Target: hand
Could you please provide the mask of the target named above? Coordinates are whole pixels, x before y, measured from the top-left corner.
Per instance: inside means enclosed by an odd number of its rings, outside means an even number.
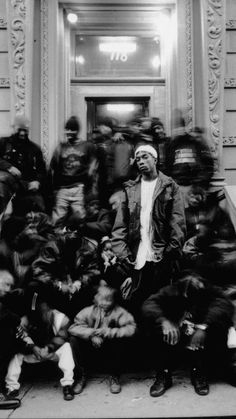
[[[41,361],[42,359],[41,352],[42,350],[43,349],[35,345],[34,347],[33,345],[33,350],[32,348],[33,353],[37,359],[37,360]]]
[[[191,350],[195,350],[204,349],[205,340],[206,336],[206,332],[205,330],[197,329],[193,335],[192,336],[189,347]]]
[[[28,190],[34,191],[32,190],[38,190],[40,186],[40,183],[37,181],[32,181],[28,183]]]
[[[11,166],[8,170],[8,172],[10,172],[13,176],[20,177],[21,177],[21,171],[17,168],[15,166]]]
[[[81,287],[81,281],[77,280],[75,282],[70,285],[70,291],[73,295],[74,293],[79,291]]]
[[[179,339],[179,328],[169,321],[168,320],[164,320],[162,323],[162,328],[164,337],[163,338],[164,342],[171,345],[175,345],[178,343]]]
[[[91,339],[92,344],[95,348],[99,348],[101,347],[103,342],[103,338],[100,336],[92,336]]]

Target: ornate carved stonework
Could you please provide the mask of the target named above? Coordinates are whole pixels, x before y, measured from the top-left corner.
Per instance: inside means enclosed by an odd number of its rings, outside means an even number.
[[[223,137],[223,145],[226,146],[236,146],[236,136],[230,136],[226,137]]]
[[[186,24],[186,60],[187,82],[187,127],[190,131],[193,127],[193,95],[192,64],[192,1],[190,0],[186,0],[186,14],[185,18]]]
[[[10,82],[9,78],[1,77],[0,80],[0,88],[9,88],[10,86]]]
[[[225,78],[224,81],[224,87],[227,88],[236,88],[236,78],[235,78],[229,77],[231,78]]]
[[[25,90],[26,86],[25,67],[25,32],[26,24],[25,20],[26,14],[25,0],[11,0],[12,16],[11,21],[9,25],[10,29],[11,56],[12,62],[12,80],[15,108],[15,114],[25,114]]]
[[[236,19],[231,19],[227,21],[226,24],[226,29],[229,30],[236,30]]]
[[[6,18],[0,17],[0,29],[6,29],[7,27],[7,23],[5,19]]]
[[[48,64],[49,54],[48,39],[48,0],[41,0],[41,145],[42,151],[46,161],[48,161],[49,157],[49,123],[48,118],[49,112],[48,91],[49,87]]]
[[[223,0],[208,0],[207,7],[207,25],[208,47],[208,93],[209,107],[210,127],[210,131],[214,146],[215,146],[215,155],[218,157],[221,127],[221,105],[220,101],[221,97],[221,79],[223,71],[223,56],[222,49],[224,32],[225,28],[223,22]]]

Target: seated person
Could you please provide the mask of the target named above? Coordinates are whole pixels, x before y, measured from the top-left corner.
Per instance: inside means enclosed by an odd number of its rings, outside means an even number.
[[[52,225],[47,214],[39,212],[38,213],[30,212],[25,217],[11,216],[3,220],[0,244],[0,254],[7,258],[13,269],[17,287],[24,287],[29,281],[31,277],[31,268],[32,264],[39,253],[40,249],[48,240],[54,236]]]
[[[74,363],[70,345],[67,341],[68,336],[67,332],[70,322],[69,318],[64,314],[56,310],[51,309],[48,305],[47,302],[40,298],[37,289],[30,289],[26,295],[26,299],[30,307],[27,314],[22,321],[27,332],[32,340],[30,345],[31,350],[27,355],[19,351],[13,356],[9,364],[7,374],[5,379],[7,392],[8,395],[19,395],[20,384],[19,380],[23,362],[30,363],[35,363],[49,361],[57,362],[59,367],[63,374],[63,376],[60,381],[63,389],[64,400],[70,401],[74,398],[72,387],[74,381],[73,376]]]
[[[217,368],[224,367],[228,374],[228,378],[232,385],[236,386],[236,367],[228,360],[231,354],[234,359],[234,353],[229,351],[227,344],[228,330],[232,326],[233,306],[229,299],[216,287],[207,284],[201,276],[185,270],[181,275],[178,281],[172,285],[164,287],[157,293],[150,296],[144,303],[142,309],[144,319],[145,329],[151,340],[150,348],[153,348],[154,364],[156,371],[156,379],[150,389],[150,396],[155,397],[161,396],[172,384],[171,366],[174,354],[178,349],[185,348],[191,367],[191,380],[197,394],[202,396],[208,394],[209,390],[206,367],[211,360],[221,359],[221,364]]]
[[[109,287],[103,282],[99,287],[98,291],[94,299],[94,304],[85,308],[76,315],[74,322],[69,328],[69,332],[71,336],[70,341],[75,362],[75,379],[76,381],[74,389],[75,395],[81,393],[85,385],[86,381],[85,373],[86,365],[93,359],[95,354],[100,354],[106,362],[111,373],[110,380],[110,391],[115,394],[120,392],[121,388],[119,378],[121,372],[126,340],[125,338],[129,338],[135,334],[136,326],[132,315],[123,308],[117,304],[116,299],[117,295],[116,290]]]
[[[48,241],[42,248],[39,256],[33,264],[33,280],[48,284],[50,293],[54,296],[53,300],[56,308],[66,313],[72,320],[79,310],[92,303],[95,291],[101,277],[98,259],[98,243],[103,236],[111,231],[111,224],[109,211],[101,208],[98,200],[90,196],[86,205],[86,218],[81,223],[81,217],[74,214],[67,220],[66,227],[59,231],[53,239]]]
[[[183,263],[186,268],[190,268],[202,274],[211,283],[220,286],[224,289],[235,284],[236,264],[236,237],[233,226],[226,216],[225,216],[214,229],[208,224],[205,221],[199,224],[197,234],[187,240],[184,245],[183,250]]]
[[[0,331],[1,335],[0,356],[0,409],[13,409],[20,406],[20,400],[16,398],[16,394],[9,394],[5,392],[5,386],[4,379],[6,375],[9,362],[14,355],[16,353],[20,350],[24,353],[28,353],[31,345],[31,340],[24,331],[21,326],[21,317],[12,311],[9,302],[9,298],[14,292],[14,278],[6,263],[1,258],[0,279]],[[17,296],[14,299],[14,306],[16,306]]]

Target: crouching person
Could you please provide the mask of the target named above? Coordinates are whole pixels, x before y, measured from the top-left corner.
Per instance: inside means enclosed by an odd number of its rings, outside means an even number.
[[[232,373],[230,365],[229,352],[227,346],[228,329],[232,325],[233,307],[231,303],[217,287],[210,286],[198,274],[188,271],[183,271],[179,280],[172,285],[163,288],[157,293],[152,295],[144,302],[142,310],[147,330],[149,331],[155,358],[156,378],[150,389],[150,395],[154,397],[161,396],[172,384],[172,375],[171,371],[174,354],[181,349],[185,348],[187,358],[190,363],[191,371],[191,381],[197,394],[202,396],[209,394],[209,387],[207,377],[207,367],[210,361],[217,361],[212,365],[217,365],[217,372],[220,368]]]
[[[123,361],[124,352],[127,343],[127,339],[134,335],[136,330],[136,325],[133,316],[117,303],[117,293],[115,289],[108,287],[102,280],[94,299],[94,305],[85,308],[78,313],[69,329],[69,332],[71,336],[70,341],[75,362],[75,379],[74,394],[81,393],[86,383],[86,366],[93,358],[95,354],[102,356],[102,359],[106,360],[106,365],[110,374],[110,390],[112,394],[120,393],[121,387],[119,379],[121,372]]]
[[[71,400],[74,398],[73,391],[73,378],[74,362],[70,344],[66,341],[68,335],[67,331],[70,323],[69,318],[64,314],[55,309],[51,309],[46,302],[40,299],[38,293],[34,291],[31,301],[30,313],[21,320],[24,326],[32,340],[31,347],[31,351],[26,355],[22,353],[17,353],[11,360],[8,367],[8,371],[5,380],[6,384],[7,394],[18,394],[20,386],[19,378],[20,378],[23,362],[30,363],[35,363],[49,361],[57,362],[59,368],[62,372],[63,376],[60,381],[63,389],[64,400]]]

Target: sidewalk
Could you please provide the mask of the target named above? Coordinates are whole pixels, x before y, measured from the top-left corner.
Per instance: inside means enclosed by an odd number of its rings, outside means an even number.
[[[25,383],[22,387],[20,395],[22,406],[15,410],[0,410],[0,418],[105,418],[146,418],[198,417],[227,416],[236,417],[236,388],[218,381],[210,382],[210,392],[208,396],[202,397],[195,393],[186,372],[178,371],[174,374],[173,386],[161,398],[150,398],[148,389],[153,381],[152,373],[143,374],[126,374],[121,376],[122,386],[122,392],[116,396],[109,392],[107,376],[98,374],[88,377],[88,382],[82,394],[75,396],[74,401],[64,401],[58,379],[42,380],[36,380],[31,384]]]

